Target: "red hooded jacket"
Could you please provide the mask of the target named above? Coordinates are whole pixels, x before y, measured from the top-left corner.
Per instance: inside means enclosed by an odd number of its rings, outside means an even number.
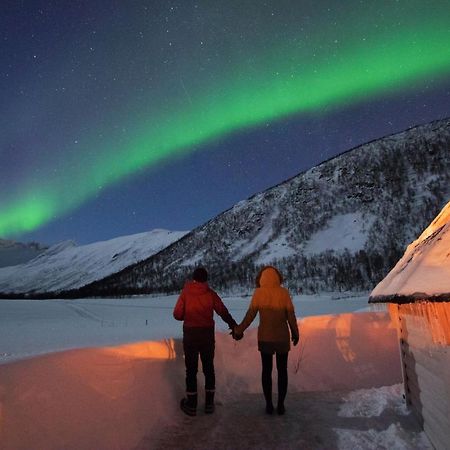
[[[233,329],[236,323],[216,292],[211,289],[206,282],[188,281],[185,285],[174,308],[173,315],[176,320],[184,321],[184,328],[204,327],[208,327],[214,328],[214,321],[213,319],[214,311]]]

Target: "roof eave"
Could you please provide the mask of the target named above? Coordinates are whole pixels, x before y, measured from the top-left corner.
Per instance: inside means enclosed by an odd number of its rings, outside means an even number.
[[[373,304],[378,303],[388,303],[403,304],[423,302],[450,302],[450,293],[434,294],[432,295],[424,293],[415,293],[407,295],[399,294],[395,294],[372,296],[369,297],[369,303]]]

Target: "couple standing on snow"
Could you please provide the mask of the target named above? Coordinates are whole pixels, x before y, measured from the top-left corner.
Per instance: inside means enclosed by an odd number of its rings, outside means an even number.
[[[272,376],[273,356],[275,352],[278,377],[278,395],[277,412],[281,415],[285,413],[284,401],[286,396],[288,381],[287,364],[290,347],[290,334],[294,347],[299,342],[299,333],[293,305],[288,290],[281,286],[282,277],[278,270],[269,265],[261,270],[256,279],[256,287],[248,310],[241,324],[237,324],[220,298],[207,284],[208,275],[206,269],[199,267],[193,273],[192,280],[186,283],[179,297],[173,312],[174,318],[183,322],[183,345],[186,369],[186,397],[182,399],[180,405],[184,413],[195,417],[197,408],[197,382],[198,358],[200,357],[205,378],[205,413],[214,413],[215,374],[214,369],[215,336],[213,315],[215,311],[228,325],[234,339],[238,340],[242,338],[245,331],[259,312],[260,322],[258,329],[258,349],[261,355],[262,367],[262,384],[266,405],[266,413],[272,414],[274,410],[272,399]]]

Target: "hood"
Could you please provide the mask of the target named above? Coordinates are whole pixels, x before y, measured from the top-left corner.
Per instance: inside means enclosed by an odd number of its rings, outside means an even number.
[[[187,281],[185,284],[184,289],[189,293],[193,293],[191,294],[198,295],[203,294],[209,291],[209,287],[207,282]]]
[[[271,267],[266,267],[268,268],[263,269],[260,275],[259,282],[260,287],[279,287],[281,284],[281,278],[279,273],[275,268]]]

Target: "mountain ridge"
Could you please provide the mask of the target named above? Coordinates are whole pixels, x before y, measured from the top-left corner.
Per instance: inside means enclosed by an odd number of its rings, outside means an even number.
[[[267,263],[277,264],[285,276],[287,286],[295,292],[313,292],[323,290],[370,290],[390,269],[398,260],[407,244],[426,226],[443,205],[450,194],[450,117],[417,126],[359,145],[235,204],[144,260],[135,262],[119,271],[77,289],[66,292],[60,292],[60,296],[125,295],[154,292],[176,292],[197,264],[208,266],[214,288],[227,292],[250,292],[257,269]],[[416,218],[411,225],[410,214]]]
[[[19,266],[0,268],[0,291],[10,294],[51,292],[77,288],[108,275],[113,271],[118,271],[137,261],[144,259],[173,241],[178,239],[186,233],[158,229],[149,231],[79,246],[70,240],[58,243],[50,247],[33,259]],[[20,277],[16,276],[20,272]]]
[[[131,292],[151,292],[155,287],[159,291],[174,292],[196,264],[204,264],[210,269],[214,285],[224,290],[249,289],[253,284],[254,273],[263,262],[269,262],[269,257],[259,260],[265,248],[268,256],[275,238],[281,238],[279,248],[292,249],[296,255],[274,258],[272,262],[282,267],[292,289],[311,291],[321,290],[370,289],[395,263],[418,227],[424,227],[442,205],[449,194],[450,149],[450,118],[416,126],[352,148],[312,168],[239,202],[193,230],[180,239],[146,260],[124,269],[84,289],[84,294],[98,295]],[[357,213],[361,216],[360,238],[366,236],[365,246],[352,252],[336,252],[332,249],[308,258],[302,255],[306,244],[317,233],[324,230],[332,218],[348,219],[348,215]],[[397,212],[400,225],[393,227],[394,235],[390,237],[383,223],[384,214],[392,225]],[[319,214],[300,224],[302,217],[315,208]],[[405,216],[413,211],[419,219],[411,226]],[[383,197],[382,206],[371,208],[379,197]],[[278,214],[286,205],[293,206],[286,214]],[[330,270],[321,272],[317,265],[327,265]],[[291,266],[307,265],[305,271]],[[259,233],[262,229],[268,235],[267,240]],[[257,237],[262,238],[258,246],[255,242]],[[248,250],[238,255],[245,245]],[[242,221],[238,218],[243,214],[247,215]],[[315,197],[311,192],[323,194]]]

